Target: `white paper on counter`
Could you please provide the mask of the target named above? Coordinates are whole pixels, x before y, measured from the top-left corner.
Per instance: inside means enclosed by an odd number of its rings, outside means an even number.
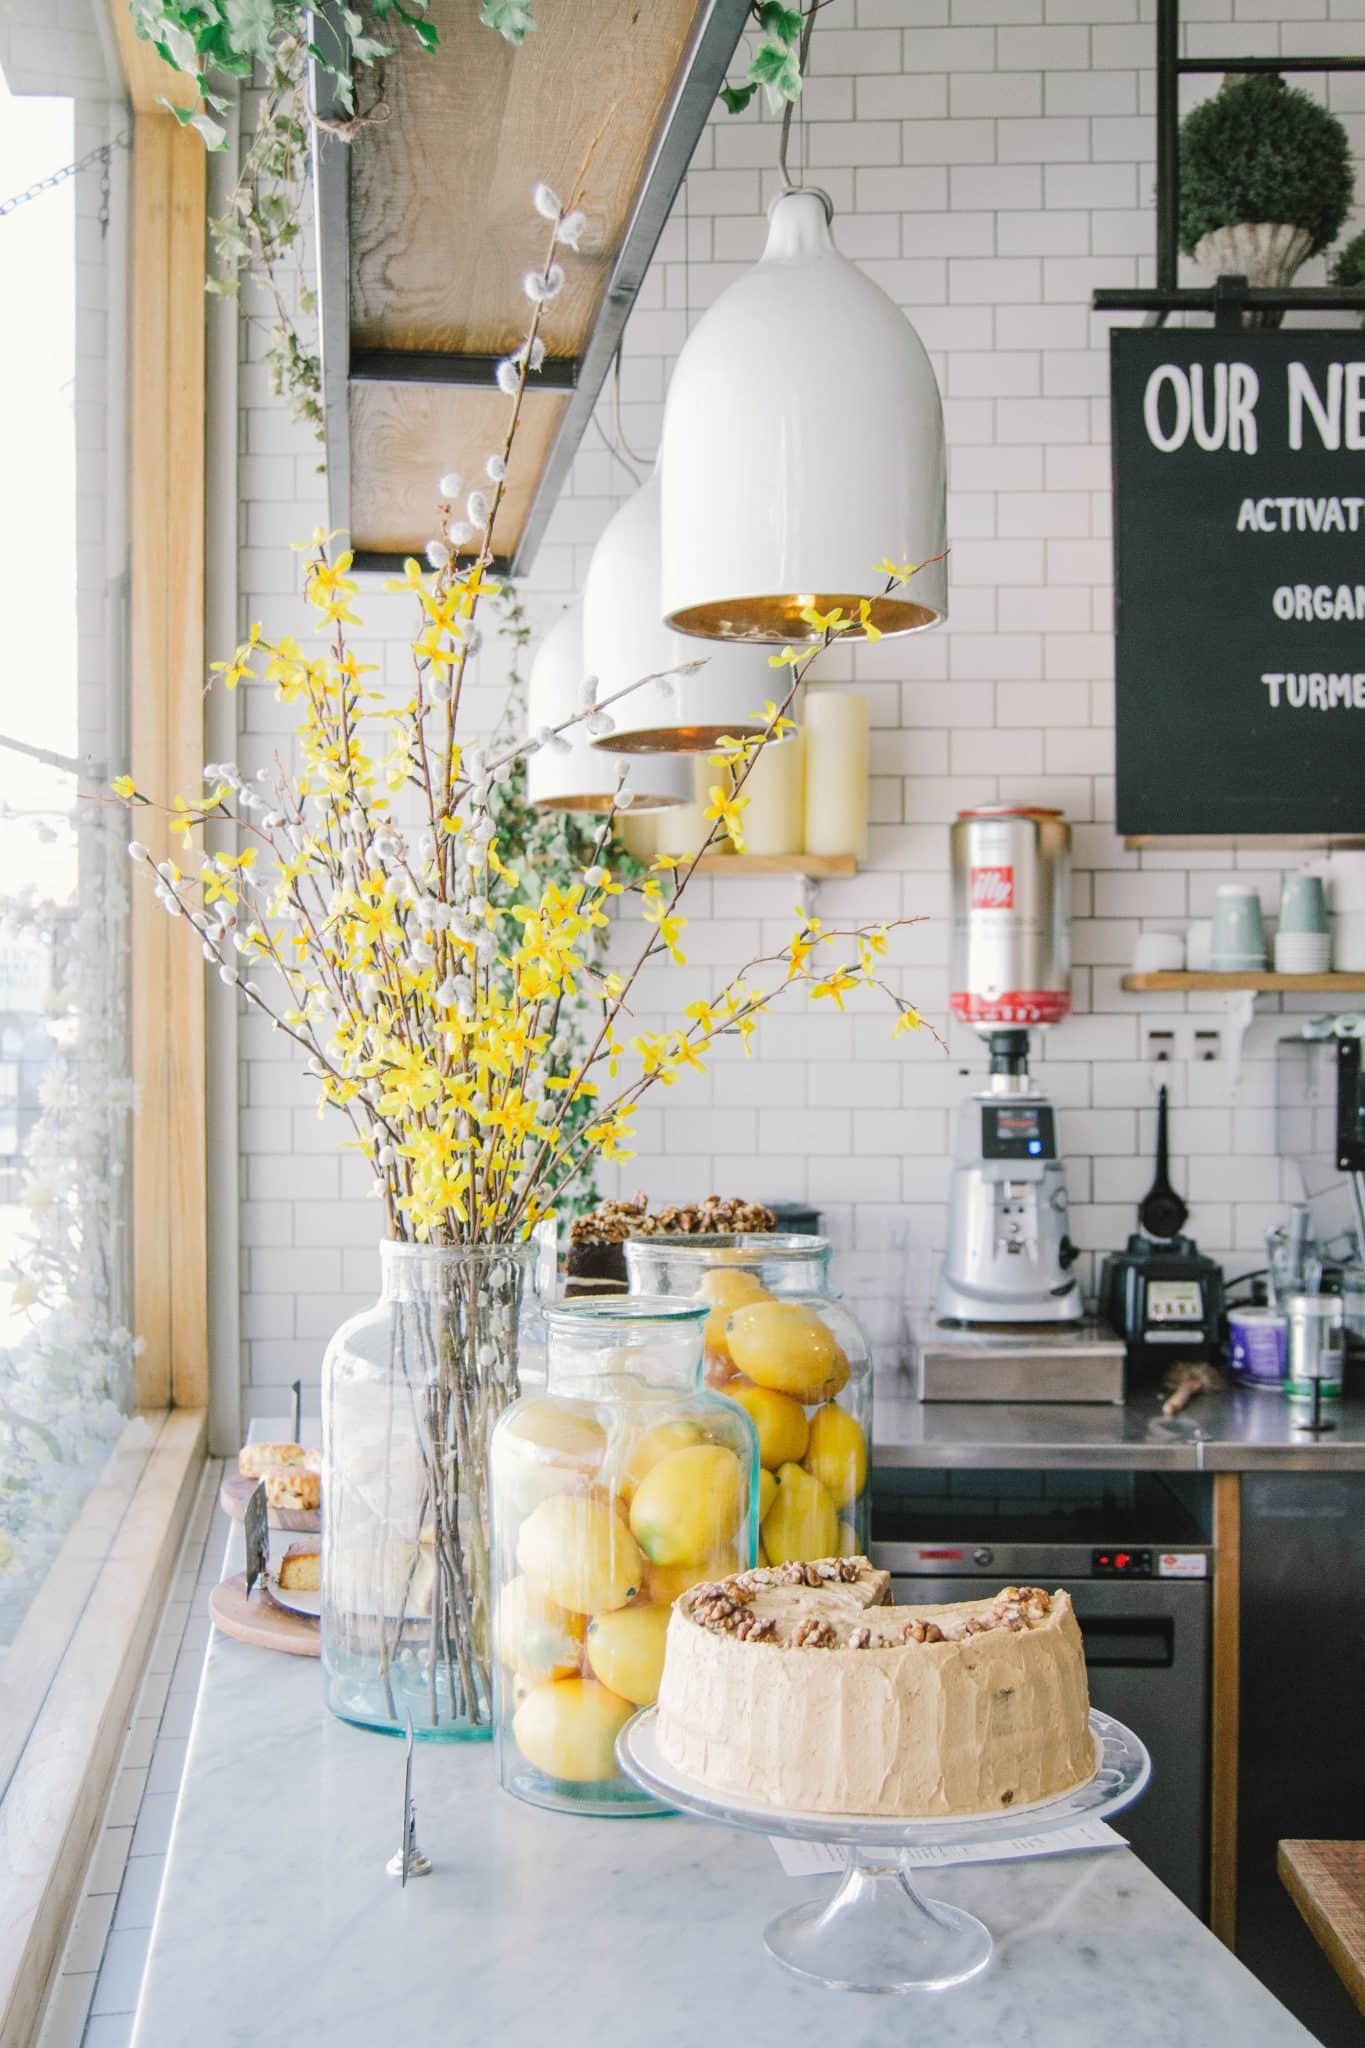
[[[900,1852],[909,1867],[947,1867],[953,1865],[1024,1860],[1040,1856],[1127,1847],[1124,1838],[1103,1821],[1089,1821],[1042,1835],[1023,1835],[1003,1842],[962,1846],[914,1846]],[[786,1875],[806,1876],[842,1873],[846,1865],[846,1851],[842,1845],[774,1837],[768,1838]]]

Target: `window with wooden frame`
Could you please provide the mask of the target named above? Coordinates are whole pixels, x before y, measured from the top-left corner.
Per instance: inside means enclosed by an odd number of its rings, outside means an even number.
[[[132,767],[150,788],[194,789],[203,762],[204,304],[204,145],[160,106],[160,61],[133,37],[124,0],[9,0],[0,21],[0,293],[21,314],[0,341],[0,408],[7,456],[0,553],[6,659],[0,672],[0,896],[21,898],[0,913],[0,2040],[32,2039],[103,1807],[203,1464],[207,1391],[203,973],[189,948],[170,945],[165,917],[130,886],[126,816],[105,800],[112,777]]]

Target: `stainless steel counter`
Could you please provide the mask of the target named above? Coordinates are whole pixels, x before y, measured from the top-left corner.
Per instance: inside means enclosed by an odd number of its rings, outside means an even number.
[[[905,1382],[889,1376],[876,1382],[874,1463],[884,1468],[976,1468],[981,1469],[1138,1468],[1200,1472],[1278,1470],[1365,1471],[1365,1398],[1358,1394],[1323,1407],[1336,1429],[1316,1438],[1294,1429],[1298,1411],[1278,1395],[1241,1390],[1200,1395],[1177,1418],[1162,1419],[1158,1394],[1143,1390],[1121,1406],[1101,1404],[920,1403]]]

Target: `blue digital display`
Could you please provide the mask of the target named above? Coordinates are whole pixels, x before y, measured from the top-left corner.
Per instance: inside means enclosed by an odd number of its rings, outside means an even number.
[[[1043,1149],[1041,1141],[1036,1139],[1028,1140],[1027,1151],[1032,1156],[1040,1155]]]

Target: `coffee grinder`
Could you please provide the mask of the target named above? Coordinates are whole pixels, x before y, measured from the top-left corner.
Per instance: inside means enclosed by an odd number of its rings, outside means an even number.
[[[951,1009],[988,1040],[990,1067],[988,1083],[959,1106],[945,1258],[935,1304],[940,1325],[1061,1325],[1081,1322],[1085,1310],[1074,1267],[1079,1254],[1068,1234],[1067,1195],[1054,1106],[1028,1072],[1029,1032],[1059,1023],[1069,1011],[1069,826],[1057,811],[1001,804],[960,812],[952,828],[953,954]]]

